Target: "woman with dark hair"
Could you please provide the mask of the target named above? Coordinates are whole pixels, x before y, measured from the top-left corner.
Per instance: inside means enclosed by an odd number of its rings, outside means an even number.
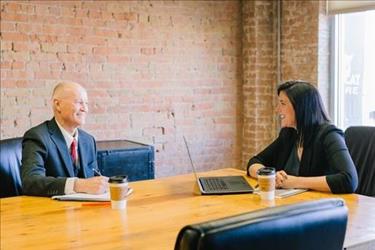
[[[358,179],[356,169],[346,146],[342,131],[331,124],[324,108],[319,92],[312,84],[302,81],[289,81],[280,85],[277,90],[278,98],[278,102],[277,111],[281,120],[281,130],[277,139],[261,152],[249,160],[247,168],[247,174],[255,178],[259,169],[265,167],[272,167],[276,169],[276,187],[281,188],[304,188],[335,193],[351,193],[356,190],[358,183]]]

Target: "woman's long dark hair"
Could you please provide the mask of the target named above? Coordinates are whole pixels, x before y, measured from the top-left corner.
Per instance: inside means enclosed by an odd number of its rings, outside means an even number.
[[[305,81],[296,81],[287,81],[278,86],[277,93],[279,96],[281,91],[284,91],[291,103],[294,109],[296,118],[297,128],[297,143],[299,144],[303,143],[304,148],[308,144],[314,135],[315,131],[318,126],[322,124],[330,121],[329,117],[326,112],[320,95],[318,91],[311,83]]]

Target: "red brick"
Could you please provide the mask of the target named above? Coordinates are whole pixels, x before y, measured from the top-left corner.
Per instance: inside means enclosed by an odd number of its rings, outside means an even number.
[[[1,61],[0,66],[0,67],[2,70],[11,69],[12,62],[10,61]]]
[[[21,88],[28,87],[30,86],[28,81],[26,80],[17,80],[15,84],[15,86]]]
[[[21,5],[19,3],[15,2],[10,2],[8,1],[1,4],[1,5],[3,9],[4,12],[7,13],[12,13],[17,12],[21,9]]]
[[[58,59],[63,61],[64,62],[80,62],[82,58],[82,56],[78,54],[65,53],[61,53],[59,52],[58,51],[57,56]]]
[[[109,55],[107,57],[107,62],[110,63],[121,64],[125,64],[130,62],[130,58],[126,56]]]
[[[102,36],[108,38],[118,38],[118,32],[112,30],[104,29],[95,29],[95,31],[94,31],[96,36]]]
[[[62,12],[60,7],[56,7],[58,6],[54,7],[49,7],[49,14],[55,16],[60,16]]]
[[[89,18],[102,18],[101,11],[95,10],[90,10],[88,14]]]
[[[49,8],[51,8],[47,5],[36,5],[35,12],[36,10],[36,14],[41,16],[44,15],[48,15],[49,13]]]
[[[13,13],[2,12],[1,16],[2,22],[5,21],[21,22],[25,22],[28,21],[28,16],[23,14],[19,14]]]
[[[106,44],[106,39],[104,38],[93,36],[84,36],[83,41],[81,41],[88,45],[91,45],[102,46]]]
[[[36,71],[38,72],[34,72],[34,78],[38,80],[38,79],[42,80],[43,79],[59,79],[60,77],[60,72],[46,71]]]
[[[11,41],[7,41],[1,40],[0,43],[1,52],[3,53],[7,51],[11,51],[13,46],[13,42],[10,40]],[[3,61],[3,58],[2,59]]]
[[[100,19],[94,19],[86,17],[87,18],[83,17],[81,19],[82,21],[82,25],[86,26],[101,27],[106,26],[108,22],[106,20]]]
[[[52,25],[46,24],[42,26],[42,32],[50,35],[61,35],[64,30],[64,26],[60,25]]]
[[[39,26],[28,24],[30,23],[16,23],[16,27],[17,31],[21,32],[22,33],[28,33],[34,31],[36,31],[35,28]]]
[[[56,43],[58,40],[58,36],[54,35],[30,35],[30,40],[34,42],[39,42],[52,43]]]
[[[136,13],[132,13],[131,12],[127,13],[114,13],[114,15],[113,15],[115,20],[122,21],[137,21],[138,15]]]
[[[6,31],[15,32],[16,26],[16,24],[12,22],[9,22],[1,20],[0,24],[2,33],[4,31]]]
[[[27,41],[28,39],[28,35],[22,33],[8,32],[2,32],[1,35],[1,39],[5,41]]]
[[[19,14],[20,13],[26,13],[28,15],[35,14],[35,4],[34,6],[32,2],[32,4],[28,4],[22,3],[20,6]]]
[[[63,53],[67,51],[66,44],[59,43],[55,43],[47,42],[40,45],[42,45],[41,48],[42,52],[51,53],[61,52]]]
[[[59,24],[70,25],[74,26],[77,25],[82,25],[83,23],[81,18],[72,17],[64,15],[61,18],[60,16],[61,23]],[[71,15],[74,16],[73,12],[71,12]]]
[[[1,89],[8,88],[14,88],[15,85],[16,87],[16,80],[7,79],[3,79],[3,75],[5,76],[6,71],[2,69],[1,72],[2,72],[1,75],[1,79],[0,83]],[[3,108],[6,105],[3,102],[3,98],[1,98],[2,100],[1,99],[2,103],[1,101]]]
[[[92,51],[93,54],[96,55],[104,55],[115,54],[117,50],[115,48],[101,47],[94,47]]]
[[[93,56],[88,56],[86,57],[89,62],[94,63],[106,63],[106,56],[102,55],[91,55]]]
[[[156,54],[156,48],[141,48],[140,51],[141,54],[148,55],[152,55]]]
[[[30,43],[22,42],[13,42],[13,48],[12,46],[13,51],[17,51],[15,52],[22,51],[29,51],[29,47],[28,44]]]
[[[87,77],[88,76],[84,73],[76,72],[70,72],[62,71],[59,76],[62,79],[64,79],[79,82],[81,83],[86,81]]]
[[[15,70],[24,69],[25,69],[25,63],[21,61],[22,62],[13,61],[11,64],[11,69]]]

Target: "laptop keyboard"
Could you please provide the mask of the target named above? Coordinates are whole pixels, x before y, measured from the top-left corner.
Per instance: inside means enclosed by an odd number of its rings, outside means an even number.
[[[203,185],[205,190],[228,190],[229,188],[227,184],[221,179],[213,178],[204,178],[202,182]]]

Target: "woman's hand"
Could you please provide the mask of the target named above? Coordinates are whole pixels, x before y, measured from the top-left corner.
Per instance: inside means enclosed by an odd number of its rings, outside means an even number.
[[[288,177],[288,176],[284,170],[281,170],[276,172],[276,188],[282,188],[284,183],[287,181]]]
[[[296,184],[298,179],[298,177],[290,175],[289,175],[283,170],[276,172],[276,188],[296,188]]]
[[[261,165],[263,164],[256,163],[252,165],[251,165],[249,169],[250,176],[254,178],[257,178],[257,174],[258,170],[265,167],[266,166]]]
[[[325,176],[311,177],[307,177],[288,175],[285,171],[281,170],[276,173],[276,188],[286,188],[284,189],[293,188],[301,188],[327,192],[331,192],[330,187],[329,187]]]

